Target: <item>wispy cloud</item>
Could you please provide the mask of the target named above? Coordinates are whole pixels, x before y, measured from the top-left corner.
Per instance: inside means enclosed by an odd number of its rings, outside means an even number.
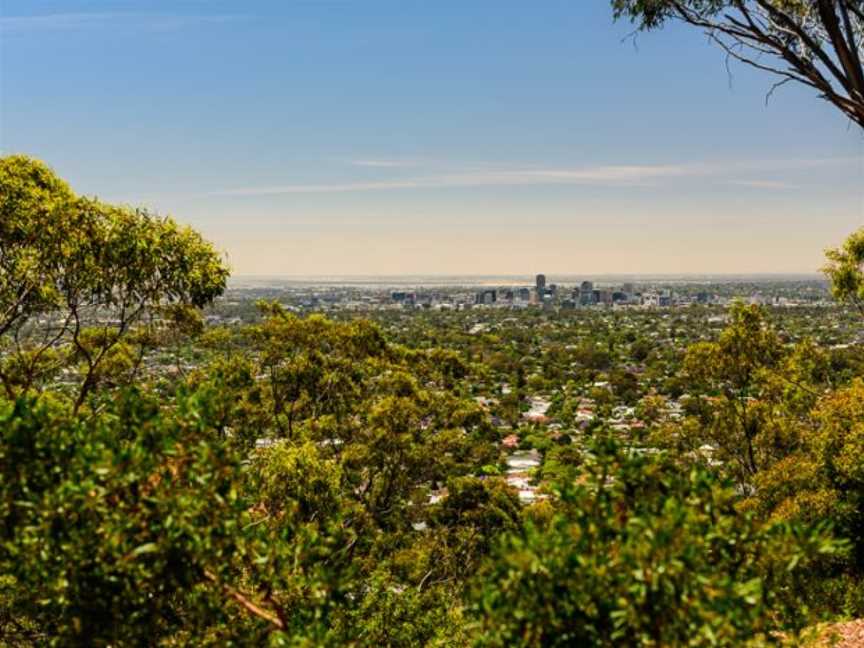
[[[211,192],[206,195],[212,196],[259,196],[289,194],[322,193],[338,193],[418,188],[424,186],[419,181],[409,180],[402,181],[363,182],[324,184],[304,184],[273,186],[252,187],[240,188]]]
[[[684,178],[702,178],[725,184],[769,190],[791,190],[797,186],[784,181],[742,177],[748,173],[783,172],[799,171],[811,168],[845,164],[849,160],[837,159],[754,161],[697,162],[680,164],[600,165],[571,168],[525,168],[475,167],[436,174],[408,177],[396,177],[333,182],[240,187],[211,192],[207,196],[262,196],[287,194],[317,194],[446,188],[462,188],[495,186],[508,187],[543,185],[617,187],[649,187]],[[365,160],[364,166],[395,170],[403,165],[387,164],[385,160]]]
[[[335,193],[430,188],[461,188],[495,186],[564,185],[587,185],[632,186],[644,185],[653,179],[694,174],[700,171],[682,166],[649,165],[631,166],[601,166],[576,169],[530,169],[460,172],[400,179],[388,179],[370,181],[312,184],[289,184],[276,186],[244,187],[213,192],[209,195],[234,196],[243,196],[320,193]]]
[[[768,180],[753,179],[751,180],[730,180],[725,183],[727,184],[742,187],[771,190],[792,189],[797,188],[797,185],[782,181]]]
[[[719,163],[722,167],[728,170],[747,171],[794,171],[839,166],[855,165],[860,163],[860,158],[854,157],[829,157],[827,158],[795,158],[767,160],[744,160],[736,162]]]
[[[114,27],[120,25],[138,30],[158,31],[173,30],[196,24],[215,24],[229,22],[242,18],[238,15],[191,15],[163,13],[117,12],[83,12],[79,13],[60,13],[19,16],[0,16],[0,33],[7,35],[59,31],[78,31],[110,26]]]
[[[348,162],[353,166],[375,168],[406,168],[415,167],[420,165],[420,161],[415,159],[353,159]]]

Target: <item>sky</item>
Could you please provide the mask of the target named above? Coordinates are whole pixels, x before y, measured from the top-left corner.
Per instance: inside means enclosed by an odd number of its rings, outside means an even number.
[[[628,39],[632,25],[614,21],[608,0],[19,0],[0,0],[0,150],[44,159],[81,194],[150,209],[194,226],[224,252],[235,275],[604,274],[817,272],[825,251],[864,223],[864,136],[809,90],[785,86],[765,102],[772,81],[763,73],[732,64],[698,32],[680,25]]]

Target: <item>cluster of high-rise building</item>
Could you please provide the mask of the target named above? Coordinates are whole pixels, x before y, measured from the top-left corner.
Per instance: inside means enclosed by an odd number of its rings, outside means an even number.
[[[654,308],[703,306],[724,306],[735,300],[778,307],[832,306],[825,282],[819,281],[761,281],[748,279],[737,282],[699,282],[686,278],[654,282],[644,280],[637,285],[630,282],[596,285],[591,281],[555,285],[549,283],[548,276],[542,275],[520,285],[508,285],[505,278],[497,285],[489,284],[488,276],[471,283],[470,278],[458,277],[458,281],[411,281],[338,284],[328,281],[318,284],[306,281],[249,280],[248,284],[231,288],[231,294],[242,294],[245,301],[250,294],[256,299],[277,300],[291,311],[321,311],[340,310],[357,311],[403,309],[408,310],[459,310],[476,308],[507,309],[538,308],[557,310],[588,308]],[[247,318],[247,310],[231,297],[226,297],[219,314],[210,314],[212,323],[236,321],[237,317]]]
[[[533,288],[527,286],[503,288],[484,288],[459,296],[458,291],[450,291],[446,297],[439,299],[440,295],[403,291],[390,292],[390,302],[407,307],[442,307],[467,308],[473,306],[524,307],[531,305],[569,309],[592,307],[632,306],[667,307],[689,303],[711,303],[713,296],[706,292],[677,299],[671,289],[662,287],[642,289],[632,283],[626,282],[616,286],[596,286],[593,281],[587,280],[574,286],[565,288],[547,281],[546,274],[536,274]]]
[[[542,302],[547,299],[554,299],[557,294],[557,284],[551,284],[547,286],[545,274],[537,274],[535,281],[535,294],[538,302]]]
[[[511,304],[520,302],[526,304],[531,302],[531,289],[524,287],[516,289],[505,289],[501,290],[495,289],[486,289],[479,291],[475,294],[474,303],[477,305],[491,305],[501,302]]]
[[[561,300],[561,306],[565,308],[583,307],[596,305],[631,304],[641,304],[641,294],[636,292],[635,285],[627,282],[617,289],[595,287],[593,282],[587,280],[572,289],[571,295]],[[536,295],[539,302],[549,299],[554,299],[558,293],[557,288],[554,284],[547,288],[545,275],[539,274],[536,278]]]
[[[412,306],[416,304],[416,293],[411,292],[399,291],[395,291],[391,293],[391,298],[393,302],[404,305],[408,306]]]
[[[636,305],[642,303],[643,294],[637,292],[634,284],[626,283],[618,288],[603,288],[595,287],[593,282],[585,281],[573,288],[568,296],[563,295],[558,285],[548,283],[545,274],[537,274],[533,290],[526,287],[507,289],[484,289],[475,293],[474,305],[512,304],[516,303],[557,304],[564,308],[569,308],[599,305],[629,304]],[[652,295],[648,297],[656,305],[671,305],[671,292],[667,291],[655,297]]]

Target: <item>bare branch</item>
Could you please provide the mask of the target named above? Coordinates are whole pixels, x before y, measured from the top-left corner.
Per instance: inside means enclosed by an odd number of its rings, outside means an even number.
[[[727,61],[733,59],[781,78],[780,82],[772,85],[766,96],[766,102],[780,86],[792,81],[814,88],[821,97],[831,103],[855,123],[864,128],[864,51],[864,10],[860,2],[848,0],[810,0],[804,3],[781,3],[774,0],[728,0],[708,3],[695,0],[659,0],[649,9],[636,0],[620,0],[616,4],[621,12],[642,20],[642,28],[652,28],[666,20],[676,20],[700,28],[727,53]],[[762,58],[772,57],[776,64]]]
[[[775,91],[787,83],[794,80],[793,78],[785,78],[773,84],[769,90],[765,97],[765,105],[767,106],[769,102]]]
[[[284,622],[277,613],[271,612],[256,604],[248,597],[236,589],[226,584],[220,582],[214,574],[208,570],[205,570],[204,574],[207,579],[218,586],[232,599],[253,615],[269,623],[279,630],[284,630],[286,626]]]

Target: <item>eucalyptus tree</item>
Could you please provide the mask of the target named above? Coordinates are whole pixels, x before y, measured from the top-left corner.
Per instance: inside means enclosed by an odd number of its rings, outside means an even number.
[[[73,395],[76,410],[80,409],[103,377],[106,367],[124,369],[131,378],[160,323],[188,319],[189,311],[208,305],[224,291],[229,273],[218,252],[195,231],[142,209],[109,205],[94,199],[79,197],[43,163],[20,155],[0,158],[0,382],[8,399],[41,387],[66,365],[77,364],[78,376]],[[134,342],[134,349],[124,345]]]
[[[828,250],[826,254],[828,262],[823,269],[831,282],[833,296],[840,302],[852,304],[864,316],[864,272],[862,268],[864,264],[864,227],[851,234],[840,247]]]
[[[792,82],[804,85],[814,90],[858,126],[864,127],[864,0],[611,0],[616,17],[626,17],[637,23],[639,29],[655,29],[670,21],[678,21],[700,28],[733,59],[773,75],[777,80],[768,95],[781,85]]]
[[[602,434],[589,444],[579,479],[563,479],[557,490],[559,497],[548,519],[538,524],[528,521],[518,533],[508,534],[476,579],[473,610],[482,629],[477,646],[753,646],[779,643],[778,629],[794,630],[807,623],[809,614],[797,605],[799,585],[813,561],[843,554],[845,544],[832,539],[824,527],[783,524],[764,524],[737,509],[738,497],[731,486],[703,467],[682,471],[677,458],[660,453],[635,453]]]

